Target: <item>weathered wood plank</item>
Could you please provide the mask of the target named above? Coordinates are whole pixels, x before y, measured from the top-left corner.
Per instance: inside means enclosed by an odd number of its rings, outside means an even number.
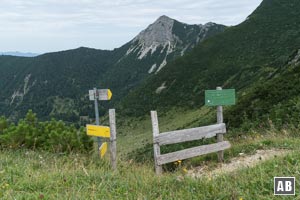
[[[190,141],[197,140],[204,138],[209,138],[213,137],[217,135],[217,133],[226,133],[226,126],[223,122],[222,124],[216,124],[214,125],[201,127],[188,129],[174,131],[162,133],[154,137],[154,143],[158,143],[160,145],[172,144],[177,143]]]
[[[110,153],[112,169],[115,170],[117,169],[117,154],[116,137],[117,132],[116,131],[116,126],[115,113],[115,109],[109,109],[109,115],[110,131],[111,135],[110,133]]]
[[[160,175],[161,173],[162,175],[162,166],[158,164],[157,159],[159,155],[160,157],[160,148],[159,144],[154,142],[153,144],[154,148],[154,152],[155,168],[156,174]],[[152,128],[153,132],[153,138],[156,138],[159,134],[159,127],[158,123],[157,112],[155,111],[151,111]]]
[[[160,165],[176,161],[191,158],[197,156],[198,156],[211,153],[230,148],[231,144],[227,141],[223,141],[223,142],[206,145],[201,146],[187,149],[179,151],[161,155],[160,154],[157,158],[157,164]]]
[[[223,107],[221,106],[217,106],[217,123],[219,124],[223,123]],[[218,154],[218,160],[219,162],[223,162],[224,160],[224,151],[219,151]],[[223,140],[223,134],[219,134],[221,133],[217,134],[217,142],[222,142]],[[222,90],[222,87],[218,87],[215,89],[219,90]]]

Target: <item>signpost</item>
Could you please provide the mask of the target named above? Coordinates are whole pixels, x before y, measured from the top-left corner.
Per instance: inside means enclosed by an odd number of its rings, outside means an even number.
[[[205,105],[210,106],[218,106],[231,105],[235,105],[235,89],[224,89],[223,91],[221,87],[219,90],[205,90]]]
[[[110,142],[110,156],[112,169],[115,170],[117,169],[117,152],[116,139],[117,141],[116,134],[117,134],[116,127],[115,113],[115,109],[109,109],[109,127],[105,126],[93,125],[86,124],[87,135],[91,136],[95,136],[98,138],[102,137],[103,138],[109,138]],[[98,149],[100,158],[103,158],[107,151],[108,146],[107,141],[103,143],[102,142]],[[110,94],[110,98],[108,94],[109,100],[111,97],[111,92]],[[96,99],[98,98],[94,98],[94,100]]]
[[[228,89],[222,90],[222,88],[221,87],[217,87],[216,90],[205,90],[205,105],[208,106],[217,106],[217,122],[218,124],[222,124],[223,122],[223,106],[228,105],[235,105],[236,101],[235,93],[235,89]],[[219,151],[218,154],[218,160],[219,162],[223,162],[224,158],[224,151]],[[217,142],[223,142],[223,135],[224,134],[221,133],[217,134]]]
[[[89,90],[89,99],[92,101],[94,101],[95,109],[96,126],[91,125],[87,125],[87,134],[92,136],[96,136],[97,138],[98,147],[99,151],[102,146],[101,137],[110,137],[110,131],[109,127],[100,126],[98,104],[98,100],[102,101],[103,100],[110,100],[112,96],[112,91],[111,93],[110,89],[98,89],[94,88],[93,90]],[[106,150],[104,153],[105,154]]]

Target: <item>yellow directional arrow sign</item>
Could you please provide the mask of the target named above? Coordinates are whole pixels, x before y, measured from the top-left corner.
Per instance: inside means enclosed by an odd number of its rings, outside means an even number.
[[[103,158],[103,157],[107,151],[107,143],[105,142],[103,143],[102,144],[99,149],[99,153],[101,158]]]
[[[107,93],[108,100],[110,100],[112,96],[112,93],[110,89],[109,90],[108,88]]]
[[[92,136],[101,137],[110,138],[110,128],[106,126],[89,125],[86,126],[87,131],[87,135]]]
[[[110,100],[112,96],[112,93],[110,89],[100,89],[96,91],[98,92],[97,96],[98,94],[98,99],[101,100]]]
[[[95,98],[101,101],[104,100],[110,100],[112,97],[112,93],[110,89],[99,89],[95,90],[89,90],[89,99],[93,101],[95,100]]]

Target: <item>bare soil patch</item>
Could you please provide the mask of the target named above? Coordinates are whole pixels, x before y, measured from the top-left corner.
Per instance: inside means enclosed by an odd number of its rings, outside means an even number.
[[[255,154],[251,155],[242,154],[242,153],[237,157],[231,159],[229,163],[223,163],[218,165],[216,169],[210,170],[209,171],[208,166],[202,166],[194,168],[188,171],[187,175],[193,177],[193,178],[197,178],[205,176],[210,176],[208,177],[215,176],[220,175],[220,174],[233,172],[239,169],[244,168],[249,168],[254,166],[263,161],[265,161],[274,158],[274,157],[283,156],[290,152],[289,150],[281,149],[271,149],[269,150],[257,150]]]

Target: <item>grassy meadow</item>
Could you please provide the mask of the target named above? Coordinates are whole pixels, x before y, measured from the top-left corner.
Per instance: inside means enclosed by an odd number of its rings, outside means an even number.
[[[123,121],[117,136],[118,160],[118,171],[111,171],[109,161],[109,152],[102,161],[95,153],[50,153],[50,151],[21,149],[1,149],[0,154],[0,199],[136,199],[238,199],[279,199],[273,195],[273,176],[296,176],[296,196],[281,198],[286,199],[300,199],[299,183],[300,175],[299,155],[300,145],[299,129],[291,128],[280,130],[272,129],[256,131],[252,130],[247,132],[230,131],[225,138],[231,142],[232,148],[225,151],[225,163],[229,163],[231,158],[237,157],[241,154],[250,155],[254,154],[256,150],[267,149],[276,149],[291,150],[286,155],[277,157],[260,163],[253,168],[242,168],[230,173],[211,175],[207,175],[209,171],[218,167],[216,153],[183,161],[179,164],[173,163],[164,166],[164,174],[160,176],[155,176],[153,158],[150,156],[142,162],[138,162],[128,156],[138,149],[142,149],[150,143],[152,138],[150,118],[142,119],[136,125],[132,118]],[[161,131],[171,130],[199,125],[215,118],[208,109],[188,112],[181,112],[182,121],[174,115],[159,116]],[[187,171],[197,166],[205,166],[209,169],[198,180],[186,175]],[[197,116],[207,113],[207,121],[195,120]]]

